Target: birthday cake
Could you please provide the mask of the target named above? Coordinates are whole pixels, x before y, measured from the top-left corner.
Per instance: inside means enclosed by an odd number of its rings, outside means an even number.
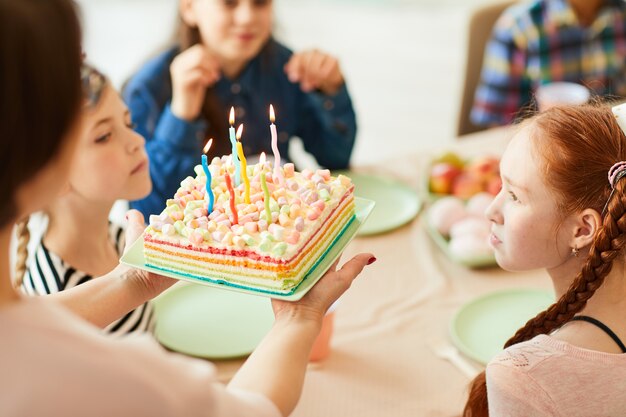
[[[243,180],[237,185],[237,173],[230,157],[215,158],[205,170],[201,164],[195,168],[196,176],[184,179],[172,199],[168,200],[162,214],[150,216],[150,223],[144,234],[144,252],[146,265],[199,279],[274,293],[289,294],[296,288],[355,217],[353,185],[348,177],[341,175],[334,177],[326,170],[296,172],[291,162],[275,170],[264,158],[256,165],[240,167]]]

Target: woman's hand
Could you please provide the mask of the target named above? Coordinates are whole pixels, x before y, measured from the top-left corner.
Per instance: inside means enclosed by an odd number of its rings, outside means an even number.
[[[341,269],[337,270],[337,265],[339,261],[336,261],[329,270],[313,287],[303,298],[296,302],[292,302],[275,299],[272,299],[272,304],[276,320],[310,320],[321,324],[323,317],[330,306],[349,288],[353,281],[360,273],[366,265],[373,263],[376,259],[371,253],[362,253],[357,255],[343,265]]]
[[[284,69],[290,81],[296,83],[300,84],[302,91],[309,92],[317,89],[328,95],[335,95],[344,83],[344,79],[339,66],[338,60],[332,56],[321,51],[314,49],[293,54],[285,66]]]
[[[191,121],[197,118],[201,110],[205,95],[206,89],[219,80],[220,76],[220,68],[218,62],[207,50],[202,44],[197,44],[184,51],[174,58],[170,67],[170,72],[172,80],[172,96],[171,109],[173,114],[179,118],[184,120]]]
[[[152,299],[174,284],[177,280],[141,270],[139,270],[120,265],[117,269],[118,273],[122,275],[127,279],[132,281],[138,290],[145,295],[146,300]],[[125,240],[126,240],[124,253],[126,253],[130,247],[142,234],[145,228],[144,219],[143,215],[137,210],[129,210],[126,215],[128,222],[126,229]]]
[[[284,416],[290,415],[296,405],[301,394],[306,368],[314,341],[321,328],[323,317],[330,305],[340,297],[350,286],[353,281],[366,265],[370,264],[377,259],[371,254],[363,253],[354,257],[339,270],[336,269],[338,261],[330,269],[301,300],[294,302],[273,299],[272,304],[276,319],[270,331],[230,382],[229,387],[261,394],[274,403]]]

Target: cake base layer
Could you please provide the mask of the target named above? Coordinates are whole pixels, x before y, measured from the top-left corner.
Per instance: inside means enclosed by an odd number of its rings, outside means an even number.
[[[186,274],[192,277],[233,284],[250,288],[258,288],[275,291],[284,294],[291,292],[301,282],[312,267],[322,256],[354,217],[354,197],[350,194],[331,212],[320,223],[319,227],[293,256],[283,259],[265,256],[261,253],[245,251],[221,251],[211,248],[196,248],[192,246],[185,246],[161,240],[149,235],[144,236],[144,253],[147,265],[168,271]]]
[[[300,284],[305,281],[310,274],[324,259],[337,242],[356,220],[356,216],[350,211],[341,222],[337,219],[332,230],[324,233],[329,233],[321,244],[317,246],[307,258],[307,262],[302,264],[299,270],[291,272],[292,277],[286,279],[267,276],[263,277],[252,275],[259,272],[259,270],[242,266],[232,268],[230,273],[223,269],[212,268],[206,261],[180,262],[180,257],[175,255],[166,256],[160,251],[150,256],[150,249],[145,248],[144,252],[146,256],[146,265],[153,268],[204,281],[271,294],[289,295],[295,292]]]

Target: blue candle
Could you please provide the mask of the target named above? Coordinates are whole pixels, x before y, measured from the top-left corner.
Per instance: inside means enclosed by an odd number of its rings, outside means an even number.
[[[207,179],[206,182],[206,194],[209,196],[208,213],[209,214],[213,211],[214,199],[214,195],[211,188],[212,178],[209,168],[206,154],[203,154],[201,159],[202,161],[202,166],[205,173]],[[204,148],[204,153],[208,152],[209,148],[210,148],[212,143],[212,138]]]
[[[231,152],[232,158],[235,168],[235,185],[238,186],[241,184],[241,167],[237,152],[237,144],[236,133],[234,127],[235,118],[234,113],[234,109],[235,108],[231,107],[229,119],[230,126],[229,131],[229,136],[231,143]]]

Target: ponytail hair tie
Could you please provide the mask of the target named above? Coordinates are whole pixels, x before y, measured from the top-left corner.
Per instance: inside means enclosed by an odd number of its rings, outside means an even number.
[[[614,164],[609,170],[608,175],[608,179],[611,189],[608,199],[607,199],[602,211],[601,216],[604,217],[608,207],[608,205],[612,198],[615,191],[615,187],[617,183],[622,177],[626,176],[626,161],[621,161]]]
[[[626,161],[620,161],[612,166],[609,170],[608,175],[608,180],[612,190],[615,189],[615,186],[618,180],[625,176],[626,176]]]

